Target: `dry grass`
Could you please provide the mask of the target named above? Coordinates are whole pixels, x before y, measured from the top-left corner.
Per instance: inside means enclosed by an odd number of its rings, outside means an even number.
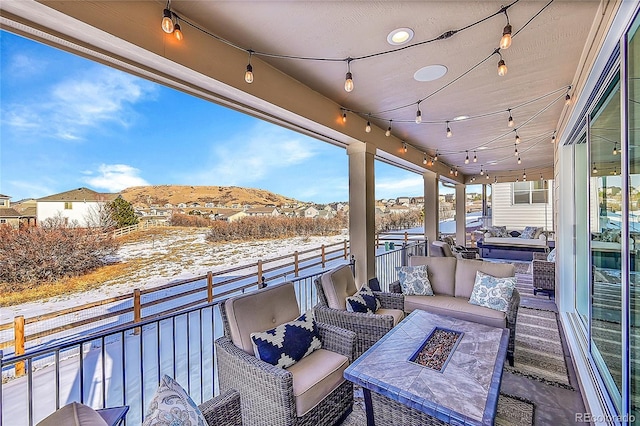
[[[117,263],[102,267],[88,274],[82,276],[67,278],[54,282],[47,282],[35,283],[26,288],[16,291],[11,284],[0,283],[0,306],[10,306],[35,301],[45,301],[52,297],[58,296],[91,290],[99,287],[106,282],[120,278],[125,278],[139,267],[141,262],[137,260],[132,260],[125,263]]]

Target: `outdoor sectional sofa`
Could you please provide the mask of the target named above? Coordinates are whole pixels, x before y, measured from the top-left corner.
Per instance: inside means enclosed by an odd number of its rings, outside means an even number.
[[[531,261],[533,258],[533,253],[546,253],[555,247],[555,241],[548,239],[548,233],[543,232],[541,228],[537,228],[537,231],[531,235],[525,234],[526,229],[521,231],[514,230],[510,231],[506,230],[506,227],[492,227],[487,230],[477,244],[481,258],[498,258],[523,261]]]
[[[454,257],[435,257],[413,256],[409,258],[409,266],[427,265],[427,274],[433,290],[434,296],[418,295],[404,295],[404,311],[408,313],[418,309],[438,314],[457,318],[496,327],[508,328],[510,333],[507,357],[509,363],[513,366],[514,355],[516,322],[520,299],[517,289],[514,290],[506,313],[501,311],[468,303],[474,286],[477,271],[500,278],[512,277],[516,274],[514,264],[486,262],[479,260],[458,259]],[[390,285],[390,291],[394,293],[402,293],[400,282],[396,281]]]

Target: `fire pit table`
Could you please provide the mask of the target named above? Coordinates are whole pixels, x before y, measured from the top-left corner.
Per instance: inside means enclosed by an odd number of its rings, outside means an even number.
[[[509,333],[508,329],[497,328],[419,310],[415,310],[346,369],[344,375],[346,379],[363,387],[368,426],[379,425],[492,425],[496,414],[503,367],[507,350]]]

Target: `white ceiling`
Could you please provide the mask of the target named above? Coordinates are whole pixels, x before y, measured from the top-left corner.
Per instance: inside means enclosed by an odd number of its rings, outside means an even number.
[[[338,121],[341,107],[349,109],[348,119],[364,124],[369,117],[375,129],[368,135],[361,124],[344,130],[336,123],[332,130],[348,133],[350,139],[374,142],[390,158],[404,159],[422,167],[423,151],[431,158],[438,148],[440,161],[459,168],[463,175],[476,176],[482,166],[492,176],[526,170],[531,176],[542,171],[548,174],[553,166],[554,146],[550,138],[567,112],[564,100],[568,85],[574,85],[583,65],[591,30],[598,25],[600,2],[585,0],[555,0],[545,9],[546,1],[520,0],[507,9],[514,34],[512,46],[501,52],[508,68],[508,74],[500,78],[497,73],[498,55],[491,55],[497,47],[507,18],[500,14],[449,38],[366,59],[351,61],[355,89],[349,94],[343,89],[347,61],[322,61],[275,58],[257,54],[252,61],[255,81],[251,86],[242,81],[224,82],[269,103],[271,96],[299,96],[300,90],[276,81],[274,75],[284,73],[311,89],[311,97],[327,99],[332,106],[319,113],[330,116],[324,124]],[[503,1],[202,1],[172,0],[171,9],[182,18],[239,47],[237,54],[219,54],[220,50],[206,43],[220,43],[184,22],[180,23],[185,37],[182,47],[174,44],[170,48],[184,49],[184,57],[164,55],[190,68],[196,52],[216,67],[233,69],[242,78],[248,57],[247,49],[281,55],[342,59],[374,54],[395,49],[387,41],[387,34],[397,27],[409,27],[416,33],[409,45],[432,39],[447,31],[462,28],[500,11]],[[42,3],[161,56],[169,48],[166,40],[159,46],[160,19],[166,2],[52,2]],[[435,64],[444,65],[449,70],[443,78],[429,82],[417,82],[412,77],[419,68]],[[517,147],[523,162],[518,166],[514,153],[515,132],[507,126],[508,108],[513,108],[512,113],[521,142]],[[303,99],[288,111],[309,117]],[[415,124],[416,102],[425,98],[420,105],[423,123]],[[475,151],[479,162],[464,165],[467,150],[471,159]],[[391,119],[395,138],[383,138]],[[453,122],[453,118],[461,115],[484,117]],[[446,120],[451,120],[452,138],[446,138]],[[146,19],[135,18],[143,10],[155,13]],[[271,82],[271,93],[260,91],[260,85]],[[142,32],[149,30],[157,40],[145,40]],[[409,154],[402,153],[401,140],[409,145]]]

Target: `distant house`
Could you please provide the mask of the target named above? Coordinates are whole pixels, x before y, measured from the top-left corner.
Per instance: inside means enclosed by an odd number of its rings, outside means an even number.
[[[319,212],[319,210],[312,206],[308,207],[304,210],[304,217],[307,218],[314,218],[318,216]]]
[[[10,197],[5,195],[0,194],[0,225],[8,225],[13,227],[17,229],[19,227],[21,214],[16,210],[10,207]]]
[[[396,200],[396,204],[409,204],[410,202],[410,198],[408,197],[398,197]]]
[[[329,210],[323,209],[318,212],[317,218],[328,219],[335,217],[335,212]]]
[[[44,197],[37,199],[37,219],[39,223],[47,219],[62,216],[66,223],[70,224],[75,222],[84,227],[93,225],[96,215],[105,204],[111,202],[120,196],[119,194],[111,193],[99,193],[90,189],[82,187],[80,188]]]
[[[239,209],[234,209],[222,208],[213,213],[209,217],[216,220],[221,220],[231,222],[241,219],[248,216],[244,211]]]
[[[398,214],[407,213],[411,211],[409,207],[401,205],[395,205],[388,208],[388,212],[391,214]]]
[[[256,208],[252,208],[245,210],[245,213],[249,216],[280,216],[280,213],[277,208],[273,207],[258,207]]]
[[[281,208],[280,210],[281,214],[287,217],[299,217],[299,209],[293,208]]]

